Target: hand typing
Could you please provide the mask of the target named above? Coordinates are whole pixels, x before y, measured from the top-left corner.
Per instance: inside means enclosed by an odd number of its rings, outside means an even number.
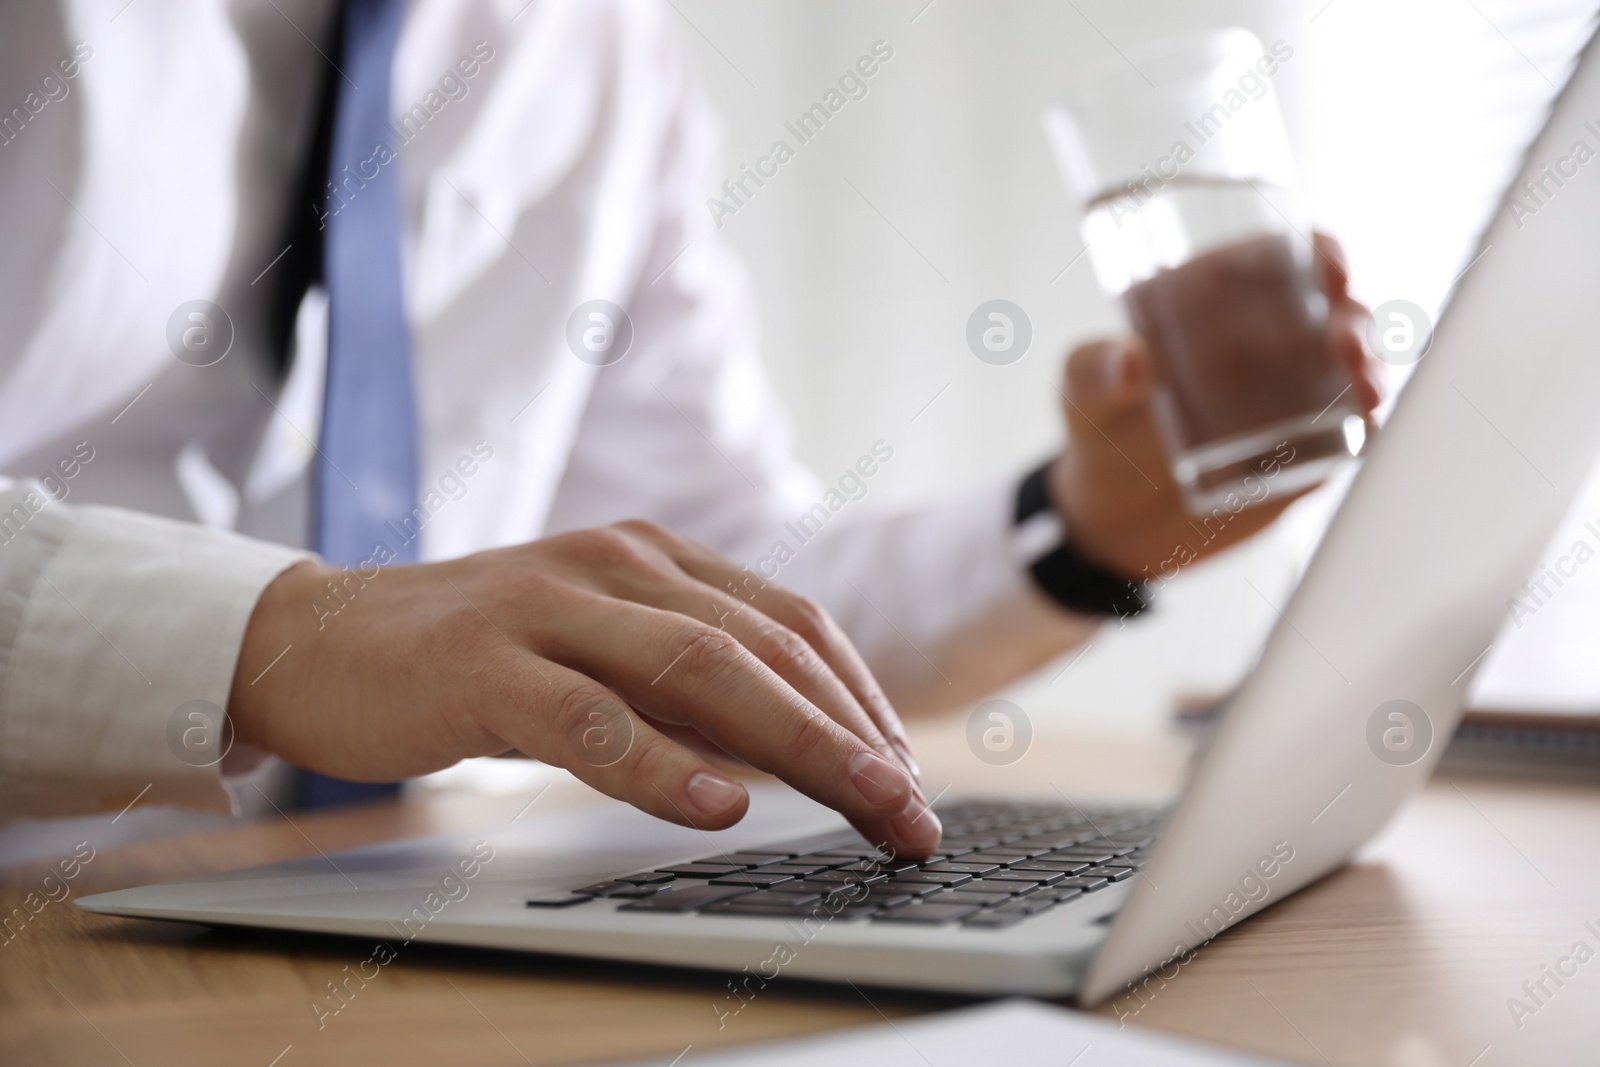
[[[467,757],[519,753],[565,768],[592,786],[666,820],[710,830],[734,825],[748,809],[748,793],[706,759],[728,755],[774,775],[845,815],[868,839],[910,856],[927,855],[942,833],[913,776],[915,766],[899,719],[855,649],[822,608],[650,523],[628,522],[437,563],[354,572],[312,562],[291,567],[267,586],[250,619],[227,709],[238,738],[305,768],[352,780],[385,781],[428,773]],[[313,606],[344,602],[336,616]]]

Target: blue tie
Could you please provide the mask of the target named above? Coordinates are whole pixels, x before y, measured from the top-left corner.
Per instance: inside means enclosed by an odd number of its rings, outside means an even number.
[[[404,0],[349,0],[344,4],[336,104],[329,146],[323,241],[323,276],[329,299],[328,357],[320,448],[315,474],[315,546],[333,564],[371,567],[370,561],[408,563],[417,561],[415,506],[418,481],[417,423],[410,343],[403,298],[398,182],[389,126],[391,64],[405,9]],[[300,783],[301,802],[307,807],[324,807],[395,796],[400,785],[347,782],[308,772]]]

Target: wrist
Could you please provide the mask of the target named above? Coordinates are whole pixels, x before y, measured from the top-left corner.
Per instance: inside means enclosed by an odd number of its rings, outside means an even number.
[[[1091,550],[1084,550],[1078,531],[1059,502],[1064,498],[1059,486],[1066,456],[1059,457],[1027,474],[1018,486],[1013,517],[1015,534],[1012,542],[1036,587],[1058,605],[1081,614],[1127,617],[1141,613],[1148,605],[1143,583],[1114,568]]]
[[[281,571],[262,589],[248,621],[238,655],[226,713],[233,726],[235,743],[272,751],[266,740],[265,710],[269,694],[282,691],[296,673],[294,664],[286,663],[293,655],[294,644],[305,639],[304,620],[311,617],[306,605],[311,604],[334,569],[316,560],[303,560]]]
[[[1094,479],[1085,475],[1081,463],[1069,447],[1049,462],[1045,476],[1048,495],[1052,506],[1077,551],[1105,570],[1139,582],[1144,560],[1141,549],[1147,524],[1144,516],[1123,516],[1119,499],[1096,487]]]

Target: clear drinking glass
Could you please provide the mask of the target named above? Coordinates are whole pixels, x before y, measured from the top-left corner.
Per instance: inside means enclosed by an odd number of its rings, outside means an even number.
[[[1294,52],[1280,41],[1267,51],[1248,30],[1232,29],[1150,43],[1087,75],[1070,89],[1063,106],[1046,110],[1045,126],[1067,184],[1083,204],[1082,234],[1103,291],[1120,299],[1129,326],[1147,342],[1155,365],[1154,409],[1173,472],[1191,511],[1238,508],[1314,484],[1364,445],[1365,423],[1349,395],[1352,380],[1327,347],[1328,301],[1316,283],[1308,227],[1296,199],[1292,157],[1270,82]]]

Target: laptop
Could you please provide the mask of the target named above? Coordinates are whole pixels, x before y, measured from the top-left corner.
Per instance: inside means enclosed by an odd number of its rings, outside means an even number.
[[[1589,162],[1600,142],[1600,60],[1588,46],[1439,322],[1430,348],[1373,447],[1249,678],[1233,698],[1182,796],[1168,809],[1137,809],[1053,800],[950,799],[938,808],[948,832],[936,858],[918,864],[880,853],[834,814],[788,790],[755,788],[747,820],[715,834],[669,825],[622,805],[550,818],[532,817],[470,836],[398,842],[209,877],[87,896],[77,906],[102,914],[367,937],[379,967],[413,941],[716,969],[751,987],[782,976],[980,994],[1025,993],[1100,1002],[1150,970],[1181,963],[1197,945],[1343,865],[1427,778],[1456,724],[1471,677],[1600,450],[1600,315],[1600,163]]]

